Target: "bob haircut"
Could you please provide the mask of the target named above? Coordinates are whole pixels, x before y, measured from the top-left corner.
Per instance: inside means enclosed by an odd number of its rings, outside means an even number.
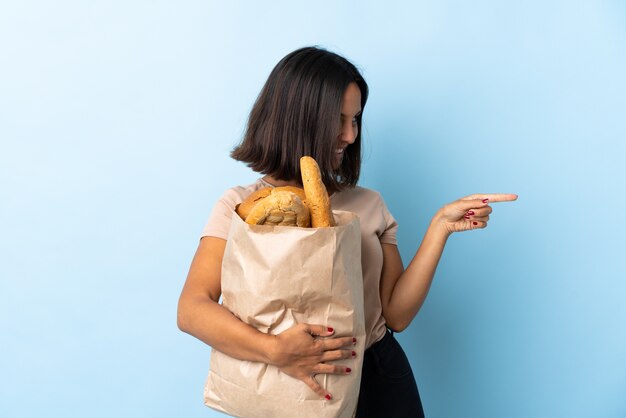
[[[232,150],[231,157],[246,164],[255,171],[285,181],[295,181],[301,185],[300,157],[308,155],[314,158],[319,165],[323,181],[330,192],[339,191],[346,187],[354,187],[359,179],[361,160],[361,130],[362,112],[357,117],[358,133],[354,143],[347,147],[339,167],[333,168],[338,137],[341,127],[341,108],[343,95],[348,85],[355,81],[361,92],[361,108],[363,112],[368,96],[368,86],[356,67],[342,56],[317,47],[305,47],[288,54],[273,69],[252,108],[242,142]]]

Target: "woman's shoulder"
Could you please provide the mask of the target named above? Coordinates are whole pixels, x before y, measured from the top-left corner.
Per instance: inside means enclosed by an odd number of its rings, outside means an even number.
[[[375,213],[386,207],[382,197],[381,193],[376,190],[360,186],[356,186],[351,188],[342,190],[341,192],[336,193],[331,196],[331,205],[333,209],[350,211],[358,213]]]
[[[225,191],[221,197],[220,201],[226,204],[233,209],[238,204],[245,200],[249,195],[262,188],[267,187],[267,185],[259,178],[258,180],[251,184],[244,186],[239,185],[230,188]]]
[[[358,200],[362,202],[369,202],[376,203],[382,200],[381,193],[375,190],[357,185],[353,187],[345,189],[333,195],[331,198],[337,201],[351,201]]]
[[[392,228],[396,225],[395,220],[389,211],[379,191],[361,186],[357,186],[342,191],[331,197],[331,205],[333,209],[352,212],[357,214],[361,220],[361,225],[362,229],[376,235],[381,240],[385,234],[395,233]],[[389,238],[385,238],[385,242],[395,243],[395,241]]]
[[[255,182],[246,186],[235,186],[226,190],[216,203],[202,232],[202,236],[210,236],[227,239],[231,221],[236,206],[252,193],[261,188],[266,186],[260,179]]]

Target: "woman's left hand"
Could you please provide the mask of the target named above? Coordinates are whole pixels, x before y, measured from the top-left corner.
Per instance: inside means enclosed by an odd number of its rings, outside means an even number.
[[[448,234],[455,232],[465,231],[474,229],[485,228],[493,209],[488,204],[495,202],[501,202],[514,201],[519,197],[515,194],[475,194],[464,197],[446,205],[439,210],[433,221],[435,221],[441,225]]]

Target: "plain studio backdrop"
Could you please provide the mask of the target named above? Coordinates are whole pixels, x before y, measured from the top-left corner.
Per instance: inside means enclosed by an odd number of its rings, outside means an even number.
[[[3,1],[0,8],[0,417],[218,417],[202,404],[202,389],[209,362],[210,348],[176,329],[176,303],[202,228],[216,200],[230,186],[252,183],[257,175],[227,155],[241,137],[251,106],[273,66],[286,54],[301,46],[318,45],[345,55],[361,69],[372,90],[364,115],[364,161],[361,185],[379,190],[400,224],[399,243],[404,262],[410,261],[434,212],[441,206],[466,194],[494,192],[518,193],[518,202],[496,204],[488,229],[451,236],[427,301],[409,329],[399,335],[414,368],[428,418],[626,417],[626,269],[625,265],[626,7],[622,1],[529,1],[525,2],[428,0],[413,2],[226,2],[141,0],[137,1]]]

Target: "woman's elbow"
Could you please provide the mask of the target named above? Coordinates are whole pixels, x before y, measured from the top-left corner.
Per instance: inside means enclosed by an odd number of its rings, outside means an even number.
[[[387,315],[383,314],[387,327],[394,332],[401,332],[408,328],[413,320],[413,316],[401,315],[393,315],[389,311]]]
[[[403,331],[410,325],[411,321],[412,320],[394,319],[387,319],[386,317],[386,326],[391,330],[396,333],[399,333]]]
[[[181,298],[179,301],[177,311],[177,327],[182,331],[189,334],[190,317],[186,299]]]

